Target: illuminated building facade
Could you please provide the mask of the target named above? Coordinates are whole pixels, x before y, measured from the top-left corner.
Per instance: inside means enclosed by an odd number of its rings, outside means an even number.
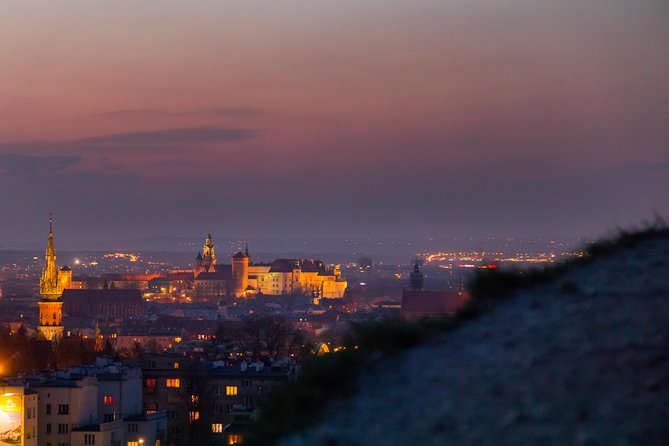
[[[90,445],[99,446],[152,445],[165,444],[166,425],[167,421],[165,411],[143,415],[141,369],[100,359],[94,364],[84,365],[54,373],[48,372],[30,376],[26,384],[35,394],[35,413],[39,420],[36,446]]]
[[[63,335],[62,316],[62,302],[61,298],[63,290],[63,284],[59,277],[59,271],[56,264],[56,256],[53,239],[52,221],[51,216],[49,222],[50,227],[49,234],[48,243],[45,256],[46,260],[46,264],[40,279],[40,294],[41,298],[39,302],[39,318],[38,333],[40,337],[52,341],[60,339]]]
[[[247,294],[288,295],[309,295],[318,298],[343,298],[348,283],[341,276],[339,265],[328,267],[319,260],[278,259],[269,264],[255,264],[248,266],[248,287]]]
[[[202,252],[198,253],[194,269],[194,281],[195,295],[199,300],[224,296],[245,297],[262,294],[267,295],[304,295],[316,298],[343,298],[348,283],[341,277],[339,265],[326,266],[321,260],[307,259],[277,259],[270,263],[255,263],[251,262],[247,246],[244,252],[240,251],[233,255],[231,265],[216,264],[216,260],[211,235],[208,235]]]
[[[249,263],[248,248],[245,253],[241,252],[236,253],[232,258],[232,268],[233,290],[234,297],[241,297],[245,296],[248,288]]]
[[[37,446],[38,397],[36,393],[31,391],[26,390],[24,386],[6,386],[0,385],[0,445],[6,445],[29,446]]]

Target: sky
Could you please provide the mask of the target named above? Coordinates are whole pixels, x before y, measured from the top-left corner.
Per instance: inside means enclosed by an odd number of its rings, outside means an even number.
[[[43,240],[51,211],[62,243],[156,236],[200,235],[210,231],[218,237],[323,237],[594,236],[669,212],[669,5],[664,0],[461,0],[284,0],[280,1],[172,0],[59,1],[3,0],[0,5],[0,243]]]

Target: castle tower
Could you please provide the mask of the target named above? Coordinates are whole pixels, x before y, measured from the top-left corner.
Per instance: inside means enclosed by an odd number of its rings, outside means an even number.
[[[206,238],[202,253],[203,260],[208,261],[212,264],[216,264],[216,259],[211,234],[208,234]]]
[[[206,238],[205,243],[203,247],[202,252],[198,252],[195,263],[194,271],[194,275],[197,277],[201,272],[208,272],[212,269],[212,265],[216,265],[216,258],[213,244],[211,234],[208,234]]]
[[[232,257],[232,267],[233,289],[233,293],[235,297],[244,297],[248,286],[248,273],[249,259],[248,255],[240,251]]]
[[[45,339],[52,341],[60,339],[63,333],[62,318],[62,307],[63,303],[61,299],[63,290],[61,281],[59,279],[59,272],[56,263],[56,255],[53,241],[52,222],[51,214],[49,221],[50,227],[47,249],[45,254],[46,264],[40,279],[40,294],[41,298],[38,303],[39,307],[39,317],[38,334]]]

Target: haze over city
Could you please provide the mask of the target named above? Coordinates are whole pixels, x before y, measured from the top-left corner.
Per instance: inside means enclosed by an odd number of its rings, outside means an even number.
[[[48,211],[56,215],[60,248],[88,243],[156,236],[200,237],[210,230],[218,237],[351,237],[562,236],[589,237],[669,211],[669,138],[667,88],[669,84],[669,5],[662,1],[430,1],[305,1],[245,2],[199,1],[32,2],[4,1],[0,5],[0,206],[6,210],[0,220],[0,239],[11,246],[30,247],[43,243]]]

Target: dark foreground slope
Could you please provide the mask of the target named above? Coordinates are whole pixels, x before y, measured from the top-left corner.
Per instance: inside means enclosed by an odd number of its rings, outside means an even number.
[[[635,445],[669,445],[669,240],[666,236],[642,242],[629,248],[606,253],[577,267],[567,269],[564,275],[546,284],[520,292],[488,312],[433,341],[386,360],[363,376],[355,395],[330,407],[321,422],[304,433],[283,439],[282,445]]]

